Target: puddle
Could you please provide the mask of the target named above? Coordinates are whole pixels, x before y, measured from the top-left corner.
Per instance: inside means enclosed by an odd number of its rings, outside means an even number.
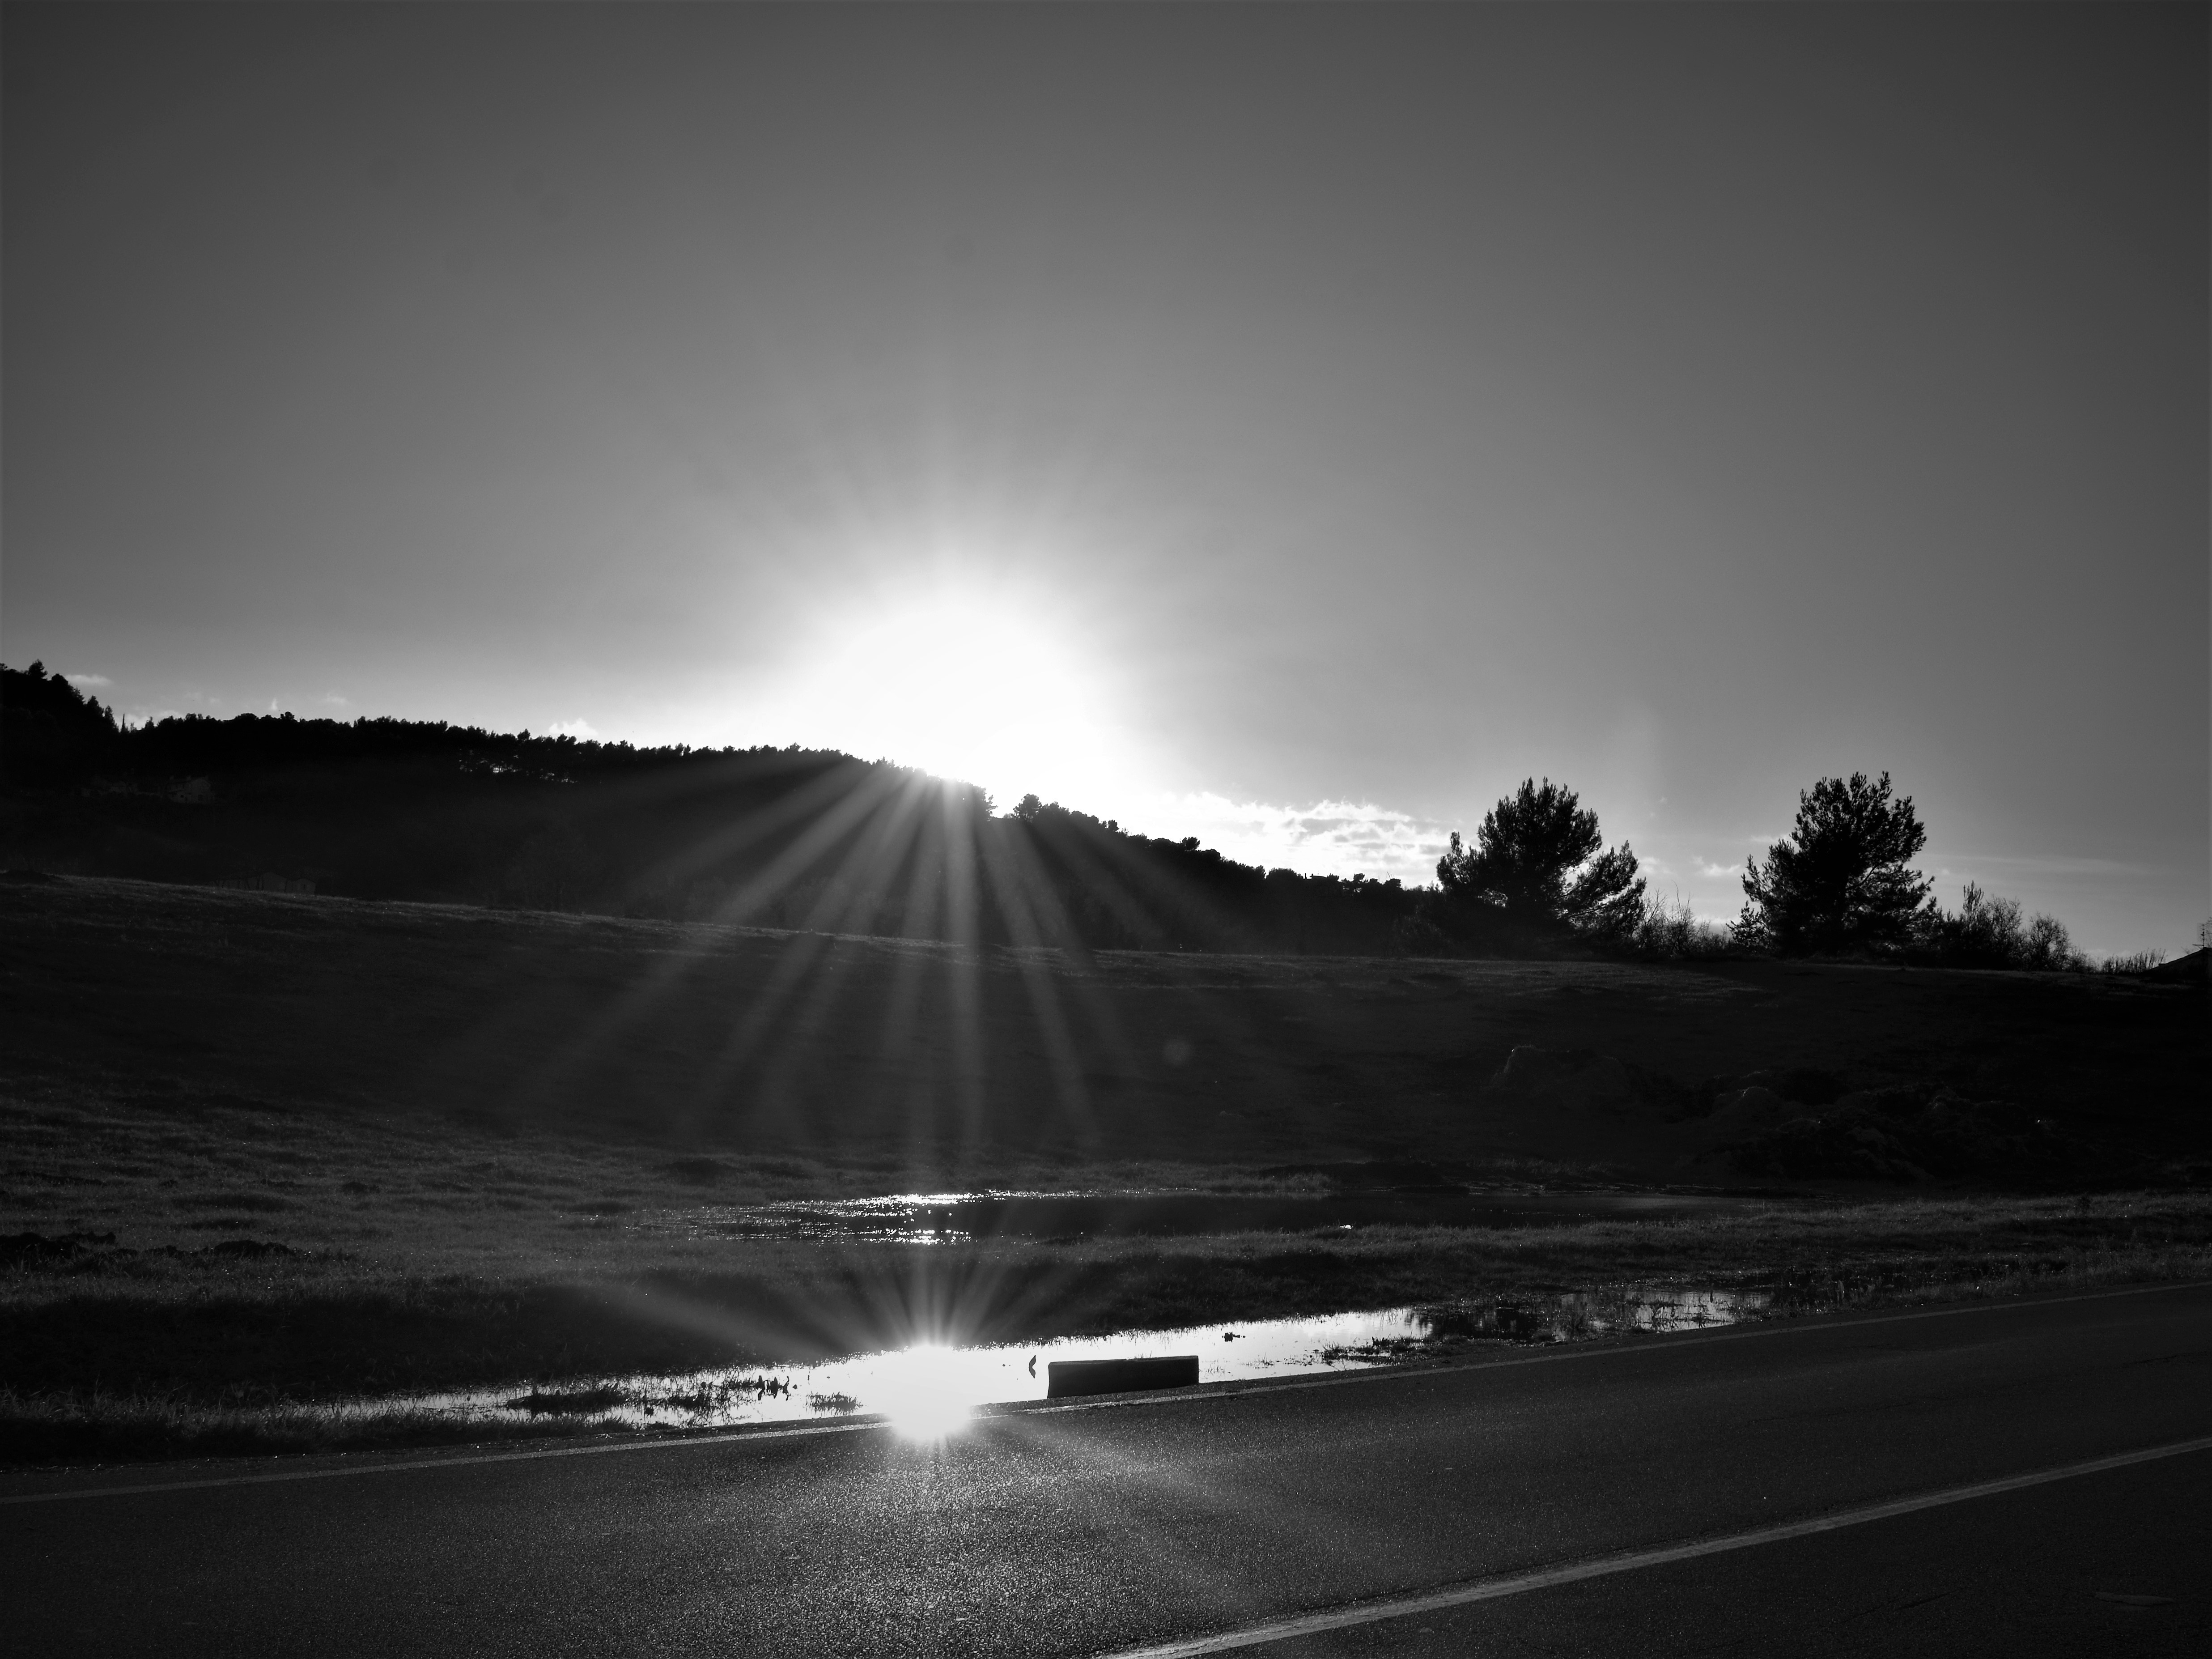
[[[932,1243],[999,1237],[1056,1238],[1122,1236],[1191,1236],[1251,1231],[1306,1232],[1384,1226],[1513,1229],[1607,1220],[1686,1218],[1735,1212],[1754,1200],[1732,1196],[1619,1192],[1486,1192],[1441,1188],[1325,1194],[1224,1194],[1206,1193],[1040,1194],[1036,1193],[908,1194],[849,1200],[791,1201],[751,1206],[703,1206],[652,1212],[630,1224],[641,1231],[722,1238],[842,1239]]]
[[[556,1413],[637,1428],[712,1428],[880,1413],[915,1435],[942,1434],[983,1406],[1046,1399],[1049,1366],[1054,1361],[1197,1354],[1202,1384],[1355,1370],[1455,1350],[1468,1341],[1509,1337],[1528,1342],[1563,1341],[1616,1330],[1672,1331],[1733,1323],[1764,1310],[1766,1294],[1705,1289],[1631,1287],[1447,1311],[1412,1308],[964,1348],[921,1346],[799,1364],[729,1367],[673,1376],[607,1378],[539,1393],[514,1388],[363,1401],[336,1407],[341,1416],[408,1411],[490,1424],[520,1422]]]

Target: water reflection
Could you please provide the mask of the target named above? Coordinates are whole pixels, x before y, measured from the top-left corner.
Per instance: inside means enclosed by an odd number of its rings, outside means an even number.
[[[1668,1289],[1613,1293],[1590,1293],[1572,1299],[1587,1307],[1586,1319],[1594,1334],[1626,1329],[1656,1332],[1672,1332],[1733,1324],[1766,1310],[1771,1300],[1767,1292],[1706,1289]]]
[[[1619,1219],[1690,1218],[1739,1210],[1752,1200],[1738,1196],[1690,1193],[1486,1189],[1443,1187],[1319,1194],[1224,1194],[1198,1192],[1057,1193],[1017,1192],[902,1194],[843,1200],[795,1200],[752,1205],[706,1205],[653,1212],[630,1224],[641,1231],[718,1238],[849,1239],[936,1244],[988,1237],[1062,1238],[1111,1236],[1193,1236],[1243,1231],[1299,1231],[1390,1226],[1512,1229]]]
[[[1666,1334],[1726,1326],[1765,1316],[1773,1304],[1771,1294],[1763,1291],[1692,1287],[1629,1285],[1572,1292],[1546,1297],[1498,1303],[1492,1322],[1498,1333],[1528,1341],[1561,1342],[1629,1332]]]
[[[1557,1343],[1619,1331],[1668,1332],[1734,1323],[1765,1310],[1765,1293],[1699,1288],[1626,1287],[1447,1310],[1407,1308],[1005,1345],[956,1347],[929,1344],[797,1364],[723,1368],[683,1375],[602,1379],[561,1389],[471,1391],[365,1401],[339,1409],[364,1414],[402,1409],[489,1424],[561,1413],[629,1427],[714,1428],[880,1414],[913,1437],[943,1437],[985,1406],[1044,1400],[1054,1361],[1196,1354],[1201,1384],[1334,1372],[1447,1354],[1479,1342]]]

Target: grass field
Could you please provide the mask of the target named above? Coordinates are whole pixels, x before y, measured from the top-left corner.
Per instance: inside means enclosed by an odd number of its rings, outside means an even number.
[[[2206,1155],[2203,991],[2113,979],[1729,962],[1679,968],[1117,953],[1090,958],[707,927],[307,899],[88,880],[0,887],[0,1234],[18,1235],[0,1281],[0,1455],[83,1456],[339,1443],[316,1402],[393,1390],[535,1381],[853,1351],[927,1334],[995,1340],[1650,1281],[1856,1285],[1859,1296],[2212,1272],[2212,1198],[2187,1182]],[[1269,1190],[1415,1178],[1762,1188],[1773,1197],[1730,1218],[1486,1233],[1386,1227],[1351,1236],[980,1242],[939,1246],[728,1240],[684,1224],[706,1205],[975,1188]],[[1698,1081],[1787,1068],[1818,1068],[1858,1089],[1933,1083],[2039,1116],[2070,1151],[2065,1169],[1904,1188],[1748,1175],[1717,1152]],[[1492,1085],[1518,1045],[1602,1051],[1634,1073],[1633,1095],[1601,1102]]]

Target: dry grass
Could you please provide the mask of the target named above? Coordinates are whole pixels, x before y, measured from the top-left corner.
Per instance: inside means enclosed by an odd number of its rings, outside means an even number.
[[[2161,1166],[2202,1155],[2203,994],[2107,979],[1728,964],[1705,968],[1108,956],[1091,961],[715,928],[353,904],[86,881],[0,896],[0,1232],[113,1235],[115,1243],[0,1272],[0,1455],[88,1456],[406,1443],[476,1430],[335,1408],[335,1402],[450,1387],[531,1385],[864,1350],[927,1334],[978,1341],[1601,1289],[1631,1279],[1773,1286],[1804,1301],[1948,1292],[1954,1286],[2204,1276],[2212,1196],[2150,1188]],[[1625,1114],[1559,1109],[1485,1091],[1506,1053],[1517,1043],[1596,1048],[1677,1079],[1790,1065],[1937,1080],[2054,1112],[2146,1188],[2131,1194],[1798,1196],[1723,1218],[1480,1232],[1381,1228],[1352,1235],[903,1246],[734,1241],[686,1231],[682,1217],[705,1206],[971,1188],[1299,1189],[1329,1160],[1418,1158],[1535,1179],[1731,1180],[1663,1106]]]
[[[1919,1080],[2014,1104],[2122,1158],[2203,1149],[2199,1097],[2208,1038],[2202,989],[2094,976],[1733,962],[1667,965],[1488,963],[1105,952],[1091,958],[712,927],[297,898],[87,880],[0,891],[0,1085],[181,1120],[221,1107],[548,1145],[561,1138],[748,1163],[774,1156],[881,1176],[892,1188],[1009,1167],[1152,1163],[1240,1167],[1381,1157],[1539,1161],[1644,1179],[1668,1179],[1692,1144],[1663,1110],[1601,1118],[1528,1109],[1482,1092],[1516,1045],[1595,1048],[1686,1087],[1711,1076],[1804,1066],[1848,1076],[1854,1088]]]
[[[1315,1186],[1316,1177],[1279,1170],[1136,1158],[1079,1163],[1011,1155],[945,1166],[867,1157],[844,1162],[782,1153],[697,1152],[559,1135],[525,1137],[427,1120],[240,1103],[113,1101],[82,1085],[0,1091],[0,1232],[118,1234],[118,1242],[141,1252],[199,1249],[217,1240],[250,1237],[335,1260],[380,1280],[459,1274],[534,1277],[647,1270],[691,1259],[680,1227],[640,1227],[641,1218],[678,1218],[694,1209],[804,1199],[848,1199],[904,1190],[1293,1190]]]

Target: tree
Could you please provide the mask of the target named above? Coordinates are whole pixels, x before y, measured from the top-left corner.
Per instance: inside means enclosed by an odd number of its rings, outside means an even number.
[[[1526,923],[1565,923],[1584,932],[1613,933],[1632,927],[1642,912],[1645,884],[1628,842],[1605,852],[1595,812],[1581,808],[1576,792],[1546,781],[1525,780],[1516,793],[1500,799],[1479,826],[1474,848],[1464,847],[1456,831],[1437,867],[1438,878],[1449,905],[1479,903],[1495,908],[1512,921]]]
[[[1846,780],[1826,777],[1802,793],[1792,836],[1771,845],[1764,867],[1755,856],[1748,860],[1742,884],[1747,899],[1735,931],[1745,942],[1765,944],[1786,953],[1849,950],[1900,943],[1912,933],[1934,883],[1905,866],[1927,842],[1910,796],[1893,799],[1887,772],[1871,785],[1862,772]]]
[[[120,732],[114,716],[94,698],[88,698],[62,674],[47,674],[42,661],[34,661],[27,671],[13,670],[0,663],[0,773],[9,784],[55,785],[77,781],[114,757]]]

